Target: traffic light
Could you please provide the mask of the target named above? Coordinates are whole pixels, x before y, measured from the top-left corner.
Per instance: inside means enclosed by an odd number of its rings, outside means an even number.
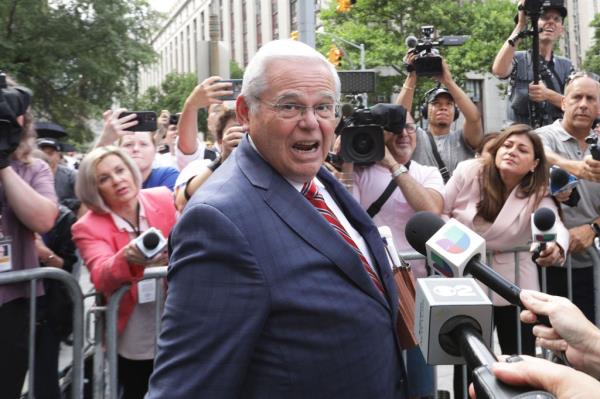
[[[299,32],[297,31],[292,31],[290,35],[290,38],[293,40],[299,40]]]
[[[328,52],[327,56],[330,63],[337,67],[341,67],[341,60],[343,56],[343,51],[336,46],[332,45]]]
[[[356,2],[356,0],[337,0],[337,2],[336,11],[340,13],[345,13],[350,11],[352,7]]]

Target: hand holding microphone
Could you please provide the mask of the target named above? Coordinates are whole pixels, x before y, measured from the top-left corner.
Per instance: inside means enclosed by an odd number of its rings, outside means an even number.
[[[167,245],[167,241],[158,229],[151,227],[129,243],[125,248],[125,258],[130,263],[144,266],[165,263],[167,259],[166,254],[160,255]]]
[[[564,261],[564,254],[561,253],[561,249],[555,241],[557,236],[556,225],[556,215],[550,208],[542,207],[535,212],[532,216],[531,226],[532,230],[532,249],[533,247],[532,261],[541,266],[548,266],[560,264]]]
[[[580,199],[580,196],[576,187],[579,182],[577,178],[559,167],[555,165],[550,168],[550,192],[559,201],[571,207],[577,206]]]
[[[600,330],[589,321],[581,311],[570,301],[566,297],[554,296],[535,291],[523,290],[520,296],[525,307],[520,316],[521,320],[526,323],[535,323],[539,315],[547,315],[552,324],[552,328],[540,325],[534,326],[533,333],[537,338],[537,343],[544,348],[557,352],[564,352],[570,364],[574,367],[598,378],[600,377]]]

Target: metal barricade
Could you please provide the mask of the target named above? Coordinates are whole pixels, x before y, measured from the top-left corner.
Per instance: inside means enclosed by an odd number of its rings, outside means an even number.
[[[71,399],[80,399],[83,394],[83,295],[78,282],[72,275],[65,271],[60,269],[49,267],[37,268],[0,273],[0,285],[19,283],[30,282],[30,293],[36,293],[37,280],[46,279],[51,279],[59,281],[66,287],[73,304],[73,329],[72,362]],[[34,388],[35,375],[34,371],[35,353],[36,318],[36,305],[37,299],[36,295],[30,295],[29,344],[28,371],[29,369],[28,386],[28,398],[34,398]]]
[[[117,347],[118,339],[117,328],[118,314],[120,302],[123,296],[130,288],[132,284],[126,284],[118,289],[113,293],[108,301],[106,308],[106,355],[108,363],[108,377],[109,399],[117,399],[118,391],[118,351]],[[161,283],[161,279],[167,276],[167,266],[160,267],[152,267],[145,269],[143,278],[140,280],[147,280],[154,279],[156,284],[155,317],[155,323],[157,335],[155,337],[155,354],[162,311],[164,302],[158,299],[163,297],[163,288]]]

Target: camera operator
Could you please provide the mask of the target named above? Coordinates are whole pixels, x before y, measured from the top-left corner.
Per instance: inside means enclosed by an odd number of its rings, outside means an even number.
[[[483,132],[480,112],[477,107],[468,96],[454,81],[447,64],[443,59],[442,64],[443,74],[434,78],[446,87],[440,88],[430,93],[427,98],[423,117],[428,119],[427,132],[418,127],[416,132],[417,142],[413,158],[421,164],[438,167],[445,182],[449,177],[459,162],[474,157],[474,150],[479,144],[483,136]],[[417,82],[417,75],[415,71],[410,71],[395,102],[408,110],[412,109],[414,95]],[[465,119],[462,129],[452,130],[451,125],[458,115],[457,108],[461,110]],[[406,59],[406,63],[411,66],[415,59],[415,54],[409,50]],[[444,173],[444,167],[448,173]]]
[[[543,4],[538,24],[539,33],[540,79],[539,84],[533,84],[532,54],[530,49],[526,51],[516,51],[516,47],[521,40],[518,34],[527,28],[527,17],[524,8],[525,0],[519,0],[519,7],[517,23],[508,40],[503,44],[494,61],[492,68],[492,73],[500,79],[510,79],[507,112],[508,121],[536,126],[529,113],[528,100],[539,104],[541,115],[541,123],[537,126],[549,124],[562,116],[561,102],[567,77],[574,71],[571,61],[564,57],[554,55],[553,50],[556,43],[560,38],[564,30],[564,23],[567,13],[562,0],[546,0]]]
[[[411,116],[407,114],[407,123],[396,132],[389,131],[389,126],[384,127],[385,155],[381,161],[369,165],[352,164],[354,172],[351,180],[345,179],[348,175],[342,175],[340,180],[344,182],[352,181],[351,187],[346,184],[363,209],[367,211],[377,226],[388,226],[392,231],[395,247],[400,251],[413,249],[406,240],[404,232],[405,224],[417,211],[430,211],[440,215],[443,208],[444,183],[440,173],[436,167],[422,165],[411,159],[417,145],[416,128]],[[414,348],[407,351],[407,378],[410,398],[435,396],[433,368],[425,363],[419,348]],[[410,261],[415,277],[426,277],[427,273],[424,261]],[[386,197],[388,185],[396,188]],[[375,203],[380,203],[379,210],[374,213]],[[342,166],[343,171],[349,172],[348,167]],[[398,105],[392,105],[396,109],[402,109]],[[394,109],[387,114],[394,115]],[[383,107],[382,103],[374,107]],[[392,121],[392,117],[386,119]],[[339,137],[336,143],[340,142]]]
[[[38,255],[36,250],[34,233],[45,233],[51,229],[58,214],[58,209],[52,172],[46,162],[30,157],[35,135],[32,125],[32,116],[29,110],[31,95],[27,89],[15,85],[13,81],[7,80],[8,87],[1,89],[0,106],[0,203],[2,211],[0,249],[3,253],[2,262],[3,270],[20,270],[39,267]],[[27,369],[28,349],[29,291],[27,283],[0,286],[0,360],[0,385],[3,398],[19,398]],[[42,295],[42,283],[38,282],[36,295]]]

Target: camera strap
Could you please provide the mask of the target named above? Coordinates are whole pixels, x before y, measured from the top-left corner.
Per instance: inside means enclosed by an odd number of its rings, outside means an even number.
[[[432,135],[427,129],[426,133],[429,139],[432,150],[433,155],[438,165],[438,168],[442,176],[445,185],[447,183],[450,177],[450,174],[437,149],[437,146]]]
[[[383,205],[389,198],[398,186],[393,178],[392,179],[384,191],[379,197],[379,198],[370,205],[366,212],[372,218],[378,213],[379,213]],[[405,165],[408,170],[410,166],[410,161]]]

